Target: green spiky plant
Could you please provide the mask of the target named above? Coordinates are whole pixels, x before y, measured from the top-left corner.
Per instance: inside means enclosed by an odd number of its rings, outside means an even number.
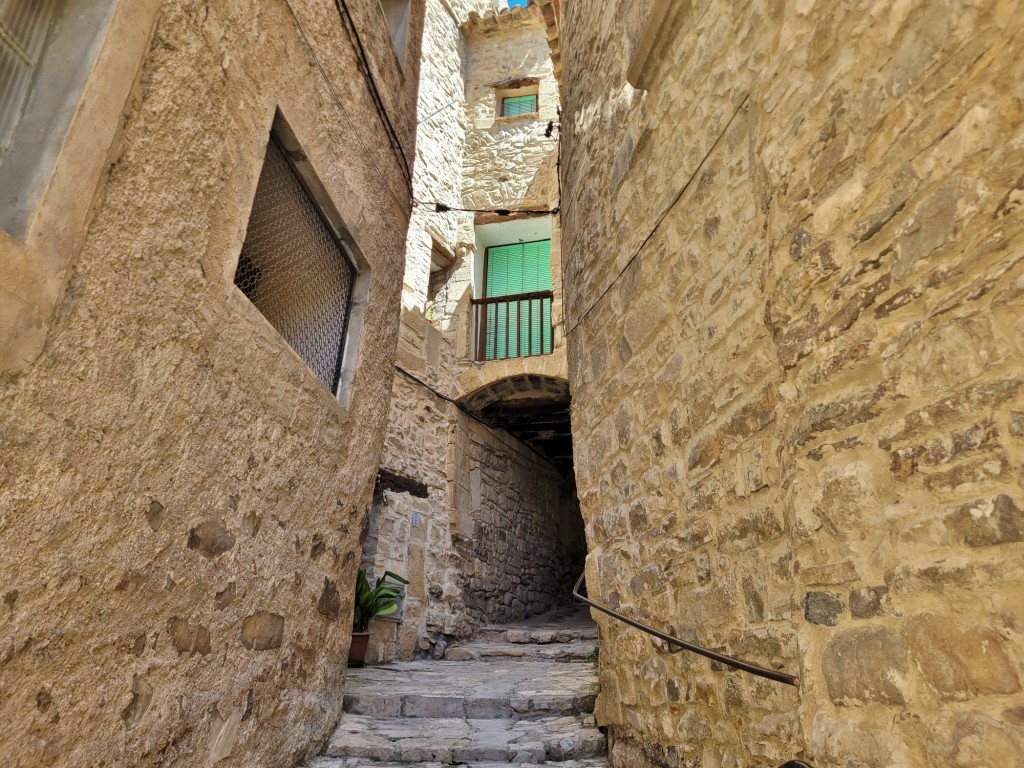
[[[389,578],[402,585],[409,584],[408,580],[388,570],[376,581],[375,585],[371,588],[365,569],[359,569],[357,577],[355,592],[355,607],[353,621],[353,632],[367,632],[371,620],[377,617],[393,615],[398,609],[397,598],[401,595],[401,590],[396,584],[386,583]]]

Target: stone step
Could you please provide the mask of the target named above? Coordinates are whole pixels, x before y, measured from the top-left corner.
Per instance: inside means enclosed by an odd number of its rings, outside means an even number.
[[[426,719],[433,718],[468,718],[479,719],[529,718],[555,715],[559,716],[590,713],[594,710],[596,693],[585,693],[571,696],[559,694],[516,697],[511,699],[498,697],[480,697],[474,698],[419,695],[354,694],[345,696],[344,711],[351,714],[381,717]]]
[[[344,711],[351,714],[388,718],[463,718],[482,719],[529,718],[556,715],[572,715],[592,712],[596,698],[597,672],[589,662],[519,661],[500,666],[493,661],[480,660],[463,662],[443,661],[403,662],[381,666],[349,670],[344,699]]]
[[[395,718],[346,714],[330,740],[325,753],[327,757],[372,761],[379,768],[379,762],[420,763],[490,763],[536,765],[549,761],[567,761],[603,757],[607,751],[604,735],[594,726],[591,716],[546,717],[524,720],[499,719],[425,718]]]
[[[449,764],[437,762],[415,763],[404,763],[387,761],[383,762],[357,758],[340,758],[318,757],[305,764],[310,768],[451,768]],[[474,762],[459,764],[461,768],[608,768],[609,764],[606,758],[593,758],[585,760],[547,761],[540,763],[514,763]]]
[[[598,629],[593,623],[574,626],[555,628],[508,627],[479,627],[474,634],[475,639],[484,642],[492,643],[535,644],[545,645],[555,643],[571,643],[581,641],[596,641],[598,637]]]
[[[545,644],[535,644],[492,642],[474,642],[448,646],[443,659],[452,661],[489,660],[515,660],[584,661],[593,657],[597,648],[597,640],[578,640]]]

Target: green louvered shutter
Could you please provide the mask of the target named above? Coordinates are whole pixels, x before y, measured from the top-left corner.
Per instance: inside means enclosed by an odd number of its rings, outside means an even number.
[[[534,113],[538,111],[537,102],[538,97],[535,93],[531,95],[507,97],[502,99],[502,108],[501,115],[508,117]]]
[[[551,302],[549,298],[535,298],[487,305],[485,340],[485,359],[495,359],[531,355],[550,354],[553,346],[551,326]],[[485,294],[488,298],[519,295],[552,290],[550,259],[550,240],[490,247],[487,252],[486,289]]]

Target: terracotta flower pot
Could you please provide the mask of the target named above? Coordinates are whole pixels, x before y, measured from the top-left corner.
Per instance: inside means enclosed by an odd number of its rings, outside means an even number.
[[[369,632],[353,632],[351,638],[351,643],[348,658],[348,667],[363,667],[370,634]]]

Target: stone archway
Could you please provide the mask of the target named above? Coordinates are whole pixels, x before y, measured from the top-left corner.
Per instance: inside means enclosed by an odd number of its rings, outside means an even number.
[[[456,529],[461,533],[456,545],[467,577],[463,596],[467,609],[479,624],[511,622],[558,608],[571,602],[571,586],[586,557],[584,529],[575,492],[570,427],[570,392],[565,378],[523,372],[493,381],[460,398],[459,405],[473,416],[463,419],[456,447],[456,486],[465,493],[458,494]]]
[[[501,379],[478,389],[460,401],[461,405],[492,426],[506,430],[538,452],[561,470],[572,474],[572,447],[570,421],[571,397],[567,380],[541,374],[523,373]]]

